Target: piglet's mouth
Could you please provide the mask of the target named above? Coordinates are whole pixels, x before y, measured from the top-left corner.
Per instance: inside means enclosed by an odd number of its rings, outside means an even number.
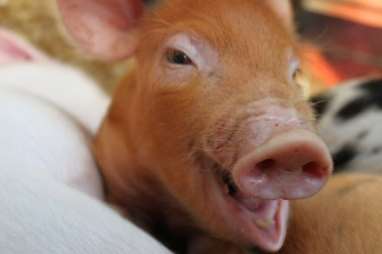
[[[275,251],[279,250],[284,242],[286,234],[287,224],[289,209],[289,202],[281,199],[271,200],[260,199],[247,195],[240,191],[236,184],[235,184],[231,175],[227,170],[223,170],[222,173],[217,173],[223,195],[226,209],[232,214],[232,222],[238,230],[244,233],[248,241],[267,251]]]
[[[241,238],[267,251],[276,251],[280,249],[285,239],[289,207],[288,200],[306,198],[312,196],[324,186],[332,170],[332,162],[328,151],[325,145],[315,134],[304,129],[295,129],[274,135],[267,141],[257,146],[249,146],[248,152],[240,156],[235,162],[232,169],[226,169],[215,160],[215,165],[216,178],[220,187],[221,203],[227,213],[226,218],[232,218],[228,222],[237,231]]]

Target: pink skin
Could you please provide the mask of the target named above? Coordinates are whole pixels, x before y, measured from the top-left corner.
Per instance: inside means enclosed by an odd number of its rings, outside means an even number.
[[[82,0],[78,1],[57,1],[61,12],[65,16],[70,16],[75,18],[65,19],[63,20],[66,26],[70,31],[73,38],[88,52],[98,57],[109,60],[122,59],[128,56],[135,48],[138,42],[136,38],[133,26],[135,22],[142,12],[142,1],[138,0],[99,0],[95,1],[91,0]],[[97,13],[99,17],[95,19],[93,13]],[[83,12],[84,7],[87,11]]]
[[[332,163],[329,152],[321,139],[311,131],[309,126],[299,117],[295,109],[282,107],[277,100],[267,99],[252,104],[247,111],[248,117],[240,122],[238,127],[230,132],[227,138],[227,129],[234,128],[225,125],[237,125],[235,121],[222,120],[223,126],[214,129],[216,135],[206,145],[210,155],[217,161],[228,168],[232,168],[233,179],[242,192],[256,198],[267,199],[292,199],[307,198],[318,192],[325,184],[332,171]]]
[[[297,199],[310,197],[319,191],[325,184],[331,172],[331,164],[329,154],[325,152],[325,146],[322,141],[315,136],[310,132],[303,130],[292,130],[271,138],[269,141],[259,147],[256,151],[249,154],[237,162],[234,168],[234,178],[242,191],[255,197],[266,199]]]
[[[317,136],[310,131],[308,126],[299,118],[296,111],[291,108],[284,108],[280,106],[268,99],[254,103],[254,112],[258,112],[250,117],[243,127],[247,136],[245,144],[240,146],[239,150],[239,159],[235,164],[233,168],[233,176],[235,181],[239,186],[242,191],[255,197],[265,199],[296,199],[309,197],[318,192],[325,184],[331,173],[332,168],[332,164],[329,153],[324,144]]]
[[[35,61],[45,61],[49,59],[42,53],[37,50],[23,39],[15,34],[7,30],[0,28],[0,64],[8,64],[14,62],[26,61],[30,62]]]
[[[323,142],[312,132],[310,127],[299,117],[296,109],[283,107],[277,100],[267,99],[252,103],[247,111],[249,116],[239,124],[233,135],[227,137],[226,129],[233,129],[229,125],[236,126],[236,120],[229,121],[225,119],[221,121],[221,126],[214,130],[219,134],[214,137],[214,141],[207,143],[210,156],[223,165],[230,165],[233,183],[237,186],[237,192],[231,196],[227,194],[222,202],[228,204],[228,214],[236,213],[238,220],[234,222],[236,227],[249,233],[253,238],[247,241],[257,242],[261,248],[271,251],[279,250],[285,238],[287,225],[289,202],[285,200],[304,198],[311,196],[320,190],[325,184],[332,171],[332,163],[329,152]],[[237,158],[232,158],[232,149],[238,153]],[[228,187],[225,192],[229,192]]]

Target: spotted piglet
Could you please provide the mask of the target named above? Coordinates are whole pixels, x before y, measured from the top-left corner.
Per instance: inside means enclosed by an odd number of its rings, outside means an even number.
[[[332,163],[327,148],[315,132],[312,109],[304,99],[302,89],[296,81],[299,74],[298,47],[293,31],[291,9],[288,1],[272,0],[166,0],[154,10],[143,10],[141,0],[58,0],[64,22],[77,43],[90,53],[108,59],[135,58],[136,65],[130,74],[121,82],[114,95],[112,104],[95,141],[96,156],[104,177],[108,200],[122,209],[128,218],[161,240],[178,253],[245,253],[255,246],[267,251],[277,251],[282,245],[286,234],[289,206],[288,200],[310,197],[323,187],[331,173]]]
[[[360,170],[369,172],[382,173],[382,83],[382,79],[378,78],[366,78],[349,81],[330,91],[313,97],[312,101],[317,113],[318,119],[318,129],[320,134],[328,146],[333,157],[336,172]]]

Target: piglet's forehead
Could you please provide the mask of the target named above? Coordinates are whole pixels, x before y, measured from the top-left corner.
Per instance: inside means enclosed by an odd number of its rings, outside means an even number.
[[[167,32],[174,30],[181,31],[190,30],[216,43],[224,44],[227,46],[232,43],[232,38],[235,38],[235,44],[240,43],[241,40],[246,41],[247,44],[252,45],[247,41],[260,42],[270,38],[277,38],[276,42],[282,42],[287,40],[290,44],[292,40],[285,39],[291,34],[283,22],[283,18],[276,15],[269,11],[268,7],[260,1],[190,1],[186,0],[179,4],[175,4],[176,1],[169,1],[161,6],[155,13],[155,15],[147,15],[144,22],[149,30],[154,29],[158,32],[158,29],[163,29]]]

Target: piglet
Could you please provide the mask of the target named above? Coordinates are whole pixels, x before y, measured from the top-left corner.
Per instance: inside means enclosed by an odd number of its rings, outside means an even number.
[[[267,251],[277,251],[285,239],[289,206],[287,200],[310,197],[320,190],[332,172],[332,163],[327,148],[314,132],[313,115],[310,106],[303,98],[302,89],[295,80],[299,74],[298,47],[293,33],[291,8],[288,1],[264,0],[173,0],[165,1],[154,10],[145,10],[139,0],[58,0],[64,23],[75,41],[88,52],[108,60],[134,57],[136,65],[115,91],[112,104],[95,141],[95,153],[104,177],[108,200],[123,209],[128,218],[161,240],[178,253],[227,253],[246,253],[247,249],[255,246]]]
[[[154,253],[159,254],[170,254],[170,252],[146,233],[125,220],[103,202],[103,190],[100,176],[90,148],[91,139],[99,125],[110,100],[92,80],[76,69],[59,63],[49,58],[13,32],[0,28],[0,204],[1,209],[0,222],[0,253],[79,254],[102,254],[106,253],[121,254],[131,253],[138,254]]]
[[[288,235],[285,245],[279,253],[284,254],[309,253],[310,254],[333,253],[339,254],[358,253],[378,254],[382,252],[382,244],[381,240],[382,230],[382,215],[381,210],[382,198],[381,194],[382,188],[382,177],[370,175],[344,174],[333,177],[323,191],[311,199],[298,201],[293,204],[293,212]]]
[[[382,159],[382,79],[377,77],[366,77],[347,81],[338,85],[336,88],[315,96],[311,99],[317,114],[318,129],[319,133],[329,148],[334,160],[335,172],[353,172],[382,173],[381,163]]]
[[[23,173],[30,172],[40,175],[47,175],[53,179],[71,186],[97,199],[104,199],[103,191],[100,176],[90,148],[91,140],[99,126],[110,100],[92,80],[78,70],[57,62],[49,57],[18,35],[4,28],[0,28],[0,131],[0,172],[10,169]]]

